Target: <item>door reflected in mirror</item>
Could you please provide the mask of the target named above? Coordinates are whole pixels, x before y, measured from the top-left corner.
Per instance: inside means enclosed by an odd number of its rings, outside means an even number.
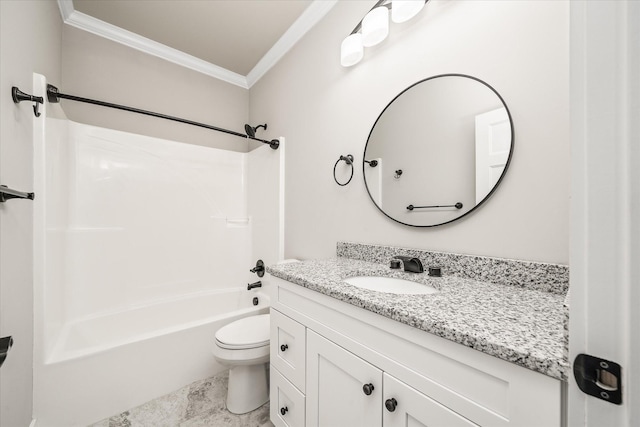
[[[452,222],[470,213],[485,202],[501,182],[507,169],[512,155],[514,139],[513,125],[509,111],[501,96],[489,84],[470,76],[455,74],[446,74],[425,79],[407,88],[390,102],[377,119],[370,133],[365,149],[363,166],[365,182],[372,201],[389,218],[406,225],[421,227],[430,227]]]

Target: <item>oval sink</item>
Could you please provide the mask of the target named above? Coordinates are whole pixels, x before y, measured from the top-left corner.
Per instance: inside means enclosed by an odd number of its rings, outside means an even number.
[[[374,276],[358,276],[345,279],[343,280],[349,284],[356,287],[380,292],[400,294],[430,294],[438,292],[436,289],[430,286],[402,279],[397,278]]]

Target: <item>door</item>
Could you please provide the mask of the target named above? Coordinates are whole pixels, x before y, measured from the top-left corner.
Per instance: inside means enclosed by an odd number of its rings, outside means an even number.
[[[475,120],[476,136],[476,204],[480,203],[491,191],[502,175],[508,159],[511,146],[511,126],[508,114],[505,108],[500,108],[476,116]]]
[[[382,427],[382,371],[342,348],[308,329],[307,334],[306,427]]]
[[[569,380],[569,426],[608,426],[627,427],[640,425],[640,313],[638,309],[640,298],[640,142],[640,36],[640,2],[632,1],[600,2],[570,1],[571,87],[572,168],[571,213],[571,270],[569,363],[573,363],[577,355],[583,353],[620,364],[622,368],[621,380],[622,402],[618,405],[584,393],[578,388],[572,371]],[[611,395],[605,390],[604,398]]]
[[[385,373],[383,378],[384,386],[384,400],[383,423],[384,427],[425,427],[436,426],[459,427],[472,427],[478,425],[468,420],[393,377]]]

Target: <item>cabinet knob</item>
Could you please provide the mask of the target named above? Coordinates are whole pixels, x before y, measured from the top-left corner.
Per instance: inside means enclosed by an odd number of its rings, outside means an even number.
[[[386,409],[390,412],[394,412],[397,406],[397,402],[395,398],[390,398],[385,401],[385,405]]]
[[[288,349],[288,345],[286,344],[284,344],[280,346],[280,350],[283,352],[287,350]]]
[[[285,407],[280,408],[280,414],[284,416],[288,411],[288,407],[285,406]]]
[[[362,388],[365,395],[371,395],[374,389],[374,388],[373,384],[369,383],[370,384],[364,384]]]

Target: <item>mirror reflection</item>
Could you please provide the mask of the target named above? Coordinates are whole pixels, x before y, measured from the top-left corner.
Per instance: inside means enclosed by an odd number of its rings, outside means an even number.
[[[513,146],[513,125],[506,105],[498,93],[489,85],[474,77],[456,74],[448,74],[425,79],[406,89],[390,102],[377,119],[370,133],[365,149],[363,167],[366,186],[372,200],[383,213],[395,221],[412,226],[427,227],[445,224],[464,216],[485,202],[499,184],[509,164]]]

